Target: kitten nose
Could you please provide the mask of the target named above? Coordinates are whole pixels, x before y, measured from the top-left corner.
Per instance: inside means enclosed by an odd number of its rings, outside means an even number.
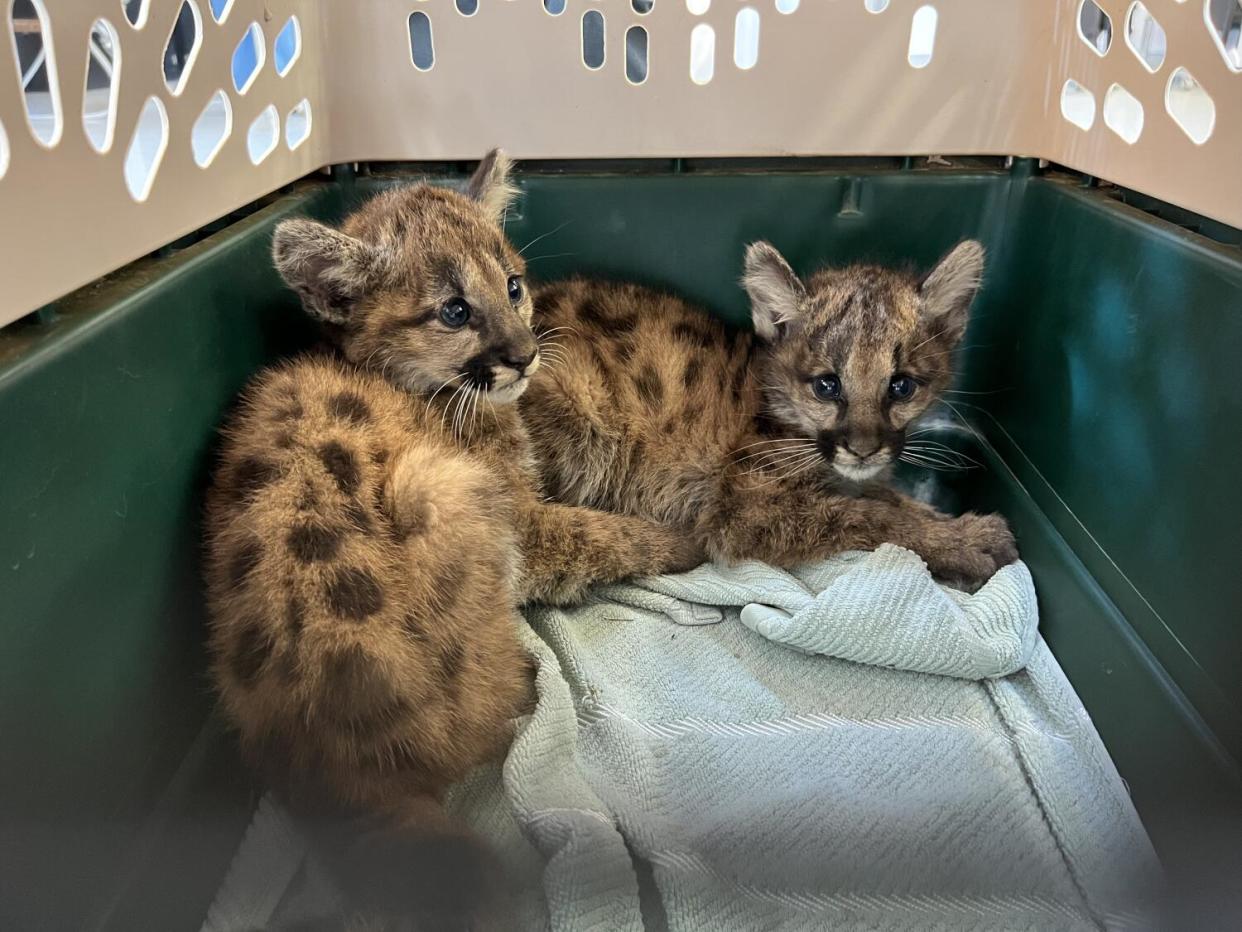
[[[516,353],[509,355],[502,356],[500,360],[502,364],[515,370],[521,374],[524,374],[527,368],[533,361],[538,351],[533,350],[526,354]]]
[[[880,450],[881,445],[880,440],[872,439],[870,449],[864,450],[855,448],[850,440],[846,440],[842,442],[842,446],[848,451],[860,459],[865,459],[873,455]],[[860,445],[866,441],[861,442],[857,441]]]

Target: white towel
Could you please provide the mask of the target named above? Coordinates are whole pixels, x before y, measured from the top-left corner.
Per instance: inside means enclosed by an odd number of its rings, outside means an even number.
[[[938,587],[912,553],[884,546],[872,554],[850,554],[790,574],[752,563],[600,588],[590,603],[571,610],[531,609],[523,636],[538,662],[539,703],[500,767],[483,768],[452,795],[451,808],[494,841],[517,873],[532,882],[514,923],[526,928],[637,930],[654,924],[673,929],[1057,929],[1138,927],[1149,923],[1160,869],[1124,787],[1078,699],[1037,634],[1034,594],[1025,566],[1009,566],[972,597]],[[288,866],[243,871],[241,855],[220,897],[245,902],[245,886],[289,875]],[[293,896],[274,914],[249,921],[278,929],[281,910],[296,912]],[[243,927],[208,923],[217,932]],[[234,915],[218,903],[212,915]]]

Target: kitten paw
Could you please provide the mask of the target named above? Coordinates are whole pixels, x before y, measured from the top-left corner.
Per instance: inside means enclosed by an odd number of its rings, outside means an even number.
[[[938,524],[934,530],[928,551],[922,554],[933,574],[953,586],[969,592],[977,591],[997,570],[1019,559],[1013,535],[1004,518],[998,515],[982,515],[968,513]]]

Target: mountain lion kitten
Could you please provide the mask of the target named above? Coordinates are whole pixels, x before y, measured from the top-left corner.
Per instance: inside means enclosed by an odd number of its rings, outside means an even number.
[[[518,604],[527,600],[576,601],[590,582],[689,568],[703,555],[684,533],[638,518],[545,502],[530,444],[514,403],[542,366],[522,260],[498,225],[513,192],[507,158],[492,152],[469,183],[467,195],[422,184],[381,193],[335,229],[304,219],[287,220],[276,228],[272,253],[280,273],[339,348],[338,355],[310,355],[272,368],[257,376],[224,434],[223,451],[208,501],[206,532],[212,674],[225,714],[270,783],[294,803],[371,815],[375,824],[437,839],[422,859],[434,879],[395,867],[398,845],[389,844],[391,882],[422,909],[434,911],[463,881],[441,842],[460,834],[437,807],[440,793],[474,766],[503,752],[530,693],[530,669],[518,637]],[[362,883],[381,884],[384,864]]]
[[[951,357],[964,332],[983,268],[984,250],[977,241],[959,243],[924,279],[871,265],[821,271],[802,281],[772,245],[755,242],[746,252],[744,284],[751,298],[754,333],[731,333],[719,322],[675,297],[632,286],[571,279],[537,290],[535,326],[553,334],[565,366],[537,374],[521,405],[550,490],[558,500],[644,517],[692,532],[713,557],[727,561],[754,558],[784,567],[890,541],[919,553],[937,577],[972,590],[1017,556],[1013,536],[1000,516],[969,514],[950,518],[882,484],[884,473],[901,453],[907,431],[952,382]]]

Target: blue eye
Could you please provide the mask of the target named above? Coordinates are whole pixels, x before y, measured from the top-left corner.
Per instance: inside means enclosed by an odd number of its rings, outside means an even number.
[[[811,381],[812,391],[816,398],[824,402],[838,400],[841,395],[841,383],[837,376],[829,374],[814,377]]]
[[[912,377],[904,375],[895,375],[890,382],[889,391],[890,398],[896,401],[903,401],[912,397],[916,390],[917,384]]]
[[[439,313],[439,319],[447,326],[454,329],[462,327],[470,319],[471,313],[470,305],[464,300],[460,298],[455,298],[444,304]]]
[[[523,295],[523,291],[522,280],[520,276],[515,275],[509,277],[507,284],[509,300],[514,304],[519,303]]]

